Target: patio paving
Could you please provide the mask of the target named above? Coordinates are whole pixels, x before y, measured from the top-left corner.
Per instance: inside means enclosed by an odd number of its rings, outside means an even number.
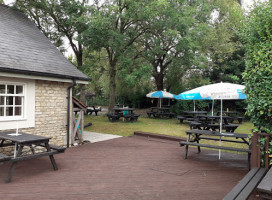
[[[15,170],[12,181],[9,185],[4,183],[8,170],[9,164],[0,165],[0,197],[5,200],[14,199],[63,199],[68,200],[72,199],[105,200],[197,200],[215,200],[222,199],[243,176],[248,172],[247,165],[247,156],[238,154],[222,153],[222,159],[218,161],[218,151],[204,150],[199,155],[196,148],[190,148],[188,160],[183,160],[184,148],[178,146],[178,142],[159,139],[146,138],[141,136],[133,136],[129,137],[124,137],[93,143],[88,143],[81,146],[69,148],[64,154],[56,154],[55,158],[59,168],[59,171],[53,171],[49,158],[44,157],[36,159],[19,162]]]

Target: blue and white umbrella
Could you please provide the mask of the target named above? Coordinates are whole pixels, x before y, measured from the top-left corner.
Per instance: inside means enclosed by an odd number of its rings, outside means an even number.
[[[161,99],[164,98],[171,99],[175,98],[175,95],[171,93],[164,91],[157,91],[149,93],[145,96],[151,98],[159,98],[160,100],[160,108],[161,106]]]
[[[204,100],[223,99],[246,99],[246,94],[242,93],[243,89],[244,91],[245,86],[237,84],[228,83],[224,83],[220,83],[212,84],[199,87],[182,93],[178,95],[176,95],[176,99],[189,100]]]
[[[212,84],[203,86],[187,91],[175,96],[177,100],[181,99],[182,100],[213,100],[218,99],[229,100],[234,99],[232,100],[242,99],[246,99],[246,94],[242,93],[243,89],[244,91],[245,86],[237,84],[228,83],[224,83],[220,83]],[[194,111],[195,109],[195,103],[194,105]]]
[[[220,129],[220,133],[222,133],[222,120],[223,104],[223,100],[231,100],[246,99],[246,94],[243,93],[245,86],[237,84],[228,83],[224,83],[220,83],[212,84],[199,87],[182,93],[176,96],[176,99],[191,100],[221,100]],[[219,160],[220,158],[220,150],[219,152]],[[220,141],[220,146],[221,144],[221,139]]]

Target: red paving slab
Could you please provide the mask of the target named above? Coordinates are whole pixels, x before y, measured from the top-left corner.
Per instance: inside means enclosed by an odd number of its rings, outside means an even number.
[[[11,183],[5,185],[4,181],[7,175],[9,164],[0,165],[0,200],[19,199],[60,199],[71,200],[77,199],[100,200],[202,200],[215,200],[222,199],[243,176],[248,172],[247,165],[247,155],[234,154],[223,152],[221,160],[218,160],[218,152],[204,149],[199,155],[196,148],[190,148],[187,161],[183,159],[184,153],[184,147],[179,147],[178,142],[158,139],[149,139],[139,136],[131,136],[95,143],[91,143],[80,146],[67,149],[64,154],[55,155],[59,170],[53,171],[49,158],[44,157],[36,159],[19,162],[15,170]]]

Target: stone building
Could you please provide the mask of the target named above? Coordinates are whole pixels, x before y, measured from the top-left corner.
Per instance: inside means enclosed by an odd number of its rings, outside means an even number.
[[[59,52],[56,48],[30,20],[22,13],[4,5],[0,5],[0,131],[13,130],[18,129],[23,132],[51,137],[50,143],[65,146],[69,144],[70,133],[72,129],[71,120],[71,91],[75,84],[87,84],[89,78],[81,72]]]

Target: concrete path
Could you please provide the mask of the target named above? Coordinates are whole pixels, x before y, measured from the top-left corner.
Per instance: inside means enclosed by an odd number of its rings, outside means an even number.
[[[123,137],[121,136],[109,134],[105,134],[93,132],[84,131],[83,136],[83,140],[86,141],[86,140],[91,142],[92,143],[108,140]]]

